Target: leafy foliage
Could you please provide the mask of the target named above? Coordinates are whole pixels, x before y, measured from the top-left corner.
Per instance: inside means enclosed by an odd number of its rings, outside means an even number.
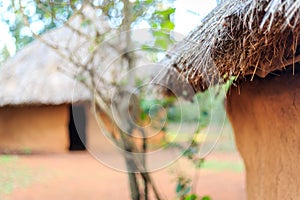
[[[8,28],[9,33],[5,33],[13,38],[16,51],[21,49],[35,39],[31,31],[33,31],[37,34],[41,34],[47,31],[60,26],[76,11],[78,6],[81,4],[81,0],[63,0],[58,2],[54,1],[38,0],[40,1],[32,0],[23,1],[15,0],[9,0],[1,3],[0,6],[4,11],[0,13],[0,22],[3,26]],[[0,63],[10,56],[7,50],[7,46],[3,46],[0,50],[1,58]],[[28,21],[25,24],[23,15],[25,15]],[[20,5],[19,3],[23,3]]]
[[[81,8],[87,3],[96,11],[97,17],[102,17],[110,24],[105,33],[97,33],[94,38],[88,38],[95,41],[95,46],[89,48],[90,53],[96,52],[97,45],[103,41],[109,36],[109,32],[114,30],[121,31],[137,27],[141,23],[146,22],[149,26],[154,39],[143,47],[149,51],[156,53],[166,49],[175,42],[171,32],[175,26],[173,19],[174,12],[176,11],[172,4],[173,0],[141,0],[129,1],[125,0],[103,1],[63,0],[59,1],[37,0],[28,0],[24,1],[10,0],[6,7],[6,11],[0,14],[1,22],[6,24],[9,29],[9,33],[15,42],[16,51],[20,49],[34,40],[34,35],[40,35],[54,28],[59,27],[68,22],[69,19],[76,14],[82,17],[81,28],[93,26],[91,19],[84,18]],[[141,111],[141,119],[146,120],[150,112],[159,113],[160,109],[152,109],[152,105],[155,104],[170,108],[167,114],[168,120],[176,122],[182,119],[188,122],[199,121],[199,113],[191,113],[194,109],[187,109],[182,112],[178,109],[174,103],[174,99],[165,99],[161,100],[153,99],[140,99],[139,104]],[[176,191],[177,195],[180,199],[187,200],[198,199],[201,197],[191,193],[191,180],[185,177],[179,177]],[[202,102],[204,106],[200,109],[201,127],[205,126],[208,122],[210,105],[205,104],[209,102],[208,95],[200,95],[195,98]],[[197,152],[197,141],[192,141],[191,147],[184,152],[184,156],[195,160],[194,156]],[[0,51],[1,55],[0,62],[10,55],[5,45]],[[80,82],[87,83],[87,77],[82,73],[75,77]],[[196,160],[196,167],[200,168],[204,160]],[[114,83],[106,83],[106,85],[115,86]],[[99,103],[97,106],[104,110],[103,106]],[[203,197],[202,200],[209,200],[209,197]],[[137,175],[130,173],[131,177]],[[129,59],[125,55],[123,59]],[[101,93],[99,96],[104,97]],[[18,4],[22,1],[22,5]],[[146,188],[148,183],[145,183]]]
[[[212,199],[208,196],[205,196],[201,197],[198,195],[191,192],[192,190],[192,185],[191,187],[192,180],[188,178],[185,176],[178,176],[177,180],[177,184],[176,189],[177,198],[181,200],[210,200]]]

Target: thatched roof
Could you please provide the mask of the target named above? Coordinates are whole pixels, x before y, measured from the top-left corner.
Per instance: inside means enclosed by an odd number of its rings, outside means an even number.
[[[280,70],[298,61],[298,43],[300,27],[300,0],[229,0],[223,2],[219,5],[182,41],[177,44],[169,53],[166,58],[168,63],[169,69],[167,76],[164,80],[170,83],[174,83],[174,77],[182,76],[186,79],[196,92],[205,90],[209,87],[216,84],[223,83],[232,77],[240,78],[249,75],[256,75],[263,77],[276,70]]]
[[[64,59],[57,55],[52,49],[48,47],[40,41],[35,41],[17,53],[14,57],[10,59],[0,67],[0,106],[11,105],[34,104],[59,104],[76,102],[81,101],[85,101],[89,99],[89,92],[81,85],[77,84],[69,77],[58,68],[63,65],[67,65]]]
[[[81,36],[77,30],[79,29],[87,33],[94,33],[87,27],[81,28],[82,20],[77,17],[73,17],[69,22],[69,26],[65,25],[59,28],[52,30],[41,36],[42,40],[36,40],[22,49],[13,57],[7,60],[0,68],[0,106],[11,105],[36,104],[48,104],[55,105],[90,100],[90,92],[85,87],[74,80],[68,75],[72,74],[76,74],[76,67],[71,64],[66,58],[72,55],[80,61],[87,59],[91,53],[89,49],[91,43]],[[65,57],[60,55],[44,43],[55,44],[57,48],[65,49],[65,53],[61,51]],[[89,16],[93,14],[87,7]]]

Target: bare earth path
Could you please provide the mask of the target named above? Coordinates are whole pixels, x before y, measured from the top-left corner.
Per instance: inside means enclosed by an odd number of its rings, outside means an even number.
[[[127,177],[125,173],[119,172],[109,168],[96,161],[91,155],[85,152],[80,153],[16,156],[8,158],[0,163],[0,199],[7,200],[103,200],[125,200],[129,199],[129,191],[127,185]],[[243,170],[238,170],[234,169],[234,165],[241,165],[241,161],[239,155],[235,153],[214,153],[208,157],[208,166],[200,170],[197,187],[197,193],[201,195],[209,195],[215,200],[245,200],[245,180]],[[164,199],[175,199],[175,175],[170,172],[180,170],[192,177],[196,174],[188,165],[185,161],[180,161],[172,166],[152,173],[156,184]],[[107,154],[108,159],[114,159],[114,155]],[[228,168],[223,162],[231,162]]]

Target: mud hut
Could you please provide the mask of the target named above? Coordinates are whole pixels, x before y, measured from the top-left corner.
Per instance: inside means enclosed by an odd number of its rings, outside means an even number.
[[[60,27],[43,34],[36,40],[21,50],[0,67],[0,153],[9,153],[14,152],[21,153],[64,152],[68,150],[81,150],[87,147],[90,152],[95,153],[114,150],[115,146],[102,132],[95,118],[91,105],[92,96],[87,88],[79,83],[78,79],[95,79],[97,89],[110,98],[109,93],[112,89],[110,83],[116,84],[127,72],[120,67],[120,57],[127,48],[123,38],[124,34],[112,31],[108,36],[107,32],[111,29],[106,20],[87,3],[82,8],[80,14],[76,13]],[[100,110],[100,114],[111,133],[115,128]],[[149,66],[143,56],[139,56],[136,60],[138,66]],[[105,41],[97,41],[94,37],[101,34],[106,35]],[[143,71],[144,76],[152,71],[150,67],[147,72]],[[93,77],[85,76],[92,71]]]
[[[300,27],[300,0],[288,0],[284,1],[274,0],[263,1],[259,0],[233,1],[224,1],[220,4],[182,41],[173,48],[166,57],[164,62],[168,62],[168,71],[163,80],[173,89],[177,91],[184,91],[182,87],[187,84],[192,87],[195,92],[201,92],[218,84],[223,84],[230,80],[234,81],[227,94],[226,105],[227,113],[234,130],[237,147],[245,163],[247,178],[247,194],[249,200],[260,199],[298,199],[300,195],[300,162],[299,158],[300,152],[300,74],[299,69],[300,53],[298,44]],[[188,99],[194,94],[183,92],[180,94]]]
[[[37,153],[66,152],[69,150],[84,150],[86,145],[90,148],[96,148],[104,150],[109,148],[105,141],[105,137],[101,135],[101,132],[93,115],[90,105],[90,93],[84,86],[79,84],[60,70],[60,66],[68,64],[51,49],[39,41],[35,41],[20,51],[0,67],[0,153]]]
[[[68,59],[72,53],[78,60],[83,62],[91,53],[90,48],[91,42],[86,40],[82,35],[85,33],[93,34],[90,26],[81,27],[82,19],[72,17],[68,23],[41,36],[41,40],[36,40],[21,50],[13,57],[7,60],[0,68],[0,153],[32,153],[55,152],[65,152],[69,150],[81,150],[85,149],[84,143],[89,148],[94,150],[101,149],[102,151],[109,150],[111,145],[103,135],[94,117],[90,106],[91,94],[85,87],[77,82],[74,78],[78,69],[69,62]],[[60,54],[54,50],[60,48],[67,49]],[[89,17],[93,17],[93,13],[87,7]],[[55,48],[50,48],[49,45],[56,45]],[[96,59],[100,59],[99,56],[106,56],[101,53]],[[79,27],[83,32],[78,32]],[[109,46],[106,51],[110,52]]]

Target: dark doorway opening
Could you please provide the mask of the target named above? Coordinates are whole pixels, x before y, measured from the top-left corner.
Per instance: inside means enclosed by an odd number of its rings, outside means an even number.
[[[84,150],[87,148],[85,147],[86,141],[86,116],[85,109],[84,105],[71,105],[69,109],[69,127],[68,125],[69,131],[69,139],[70,143],[69,148],[70,151]]]

